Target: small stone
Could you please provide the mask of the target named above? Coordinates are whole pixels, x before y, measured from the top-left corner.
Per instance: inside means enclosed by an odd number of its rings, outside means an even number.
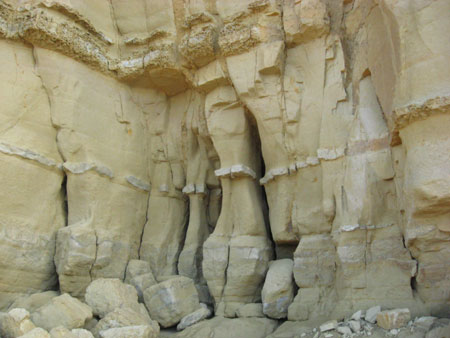
[[[394,329],[406,326],[411,317],[409,309],[405,308],[406,309],[397,309],[379,312],[376,317],[378,326],[388,330]]]
[[[352,334],[352,330],[349,327],[345,326],[338,326],[336,330],[340,333],[344,335],[348,335]]]
[[[351,317],[352,320],[359,321],[361,319],[362,315],[362,310],[358,310],[358,311],[354,313]]]
[[[400,332],[399,331],[398,329],[392,329],[391,331],[390,329],[390,334],[395,335],[396,335]]]
[[[329,338],[333,337],[333,334],[327,333],[326,335],[325,333],[325,338]]]
[[[89,331],[85,329],[72,329],[71,332],[76,338],[94,338],[93,334]]]
[[[382,311],[380,306],[375,306],[370,308],[366,311],[365,318],[366,321],[371,323],[375,323],[377,319],[377,314]]]
[[[333,320],[326,322],[321,325],[320,326],[320,332],[324,332],[336,329],[337,327],[337,322],[336,320]]]
[[[413,324],[416,326],[425,330],[428,331],[433,324],[436,320],[437,319],[436,317],[428,316],[423,316],[425,317],[420,317],[415,319]]]
[[[348,323],[351,329],[354,333],[356,333],[360,332],[361,328],[361,325],[359,321],[353,320],[351,321],[348,322]]]

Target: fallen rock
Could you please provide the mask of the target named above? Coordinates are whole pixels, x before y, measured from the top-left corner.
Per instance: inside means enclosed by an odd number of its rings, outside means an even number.
[[[297,321],[286,321],[278,327],[274,332],[266,337],[269,338],[310,338],[314,336],[314,329],[308,325],[303,322]]]
[[[76,338],[94,338],[93,334],[89,331],[85,329],[72,329],[71,332]]]
[[[32,313],[40,307],[44,305],[54,298],[60,295],[60,293],[56,291],[44,291],[46,292],[35,293],[30,295],[22,296],[18,298],[10,305],[9,309],[20,308],[26,309],[30,313]]]
[[[350,335],[352,334],[352,330],[349,327],[345,326],[338,326],[336,329],[336,331],[344,335]]]
[[[101,278],[94,281],[87,287],[85,297],[86,303],[91,307],[94,314],[100,316],[101,318],[105,317],[108,313],[113,311],[118,308],[129,308],[138,312],[142,312],[138,302],[137,290],[132,285],[125,284],[118,279],[114,278]]]
[[[141,326],[129,326],[117,328],[111,328],[100,332],[100,337],[105,338],[157,338],[159,335],[159,331],[155,332],[153,328],[150,326],[139,325]]]
[[[426,334],[425,338],[445,338],[450,337],[450,319],[446,318],[440,318],[435,321],[430,328],[429,332]]]
[[[177,326],[177,330],[180,331],[201,321],[211,316],[212,312],[206,305],[202,303],[201,308],[189,314],[182,318],[180,322]]]
[[[180,276],[165,281],[150,287],[144,292],[145,303],[152,319],[156,320],[162,327],[169,327],[176,324],[185,316],[195,311],[200,308],[199,298],[193,281],[189,278]]]
[[[362,310],[358,310],[358,311],[354,313],[351,317],[352,320],[359,321],[362,317]]]
[[[7,313],[0,313],[0,337],[7,338],[14,338],[23,335],[37,327],[30,321],[30,315],[28,311],[24,309],[17,308],[11,310]]]
[[[265,316],[263,312],[263,304],[261,303],[248,303],[250,304],[245,304],[239,307],[236,312],[237,317],[244,318],[256,317],[259,318],[264,318]]]
[[[128,284],[133,285],[136,289],[138,294],[138,298],[139,302],[144,302],[143,291],[149,287],[153,285],[158,284],[155,279],[151,270],[150,264],[146,261],[140,260],[130,260],[127,266],[126,272],[126,276],[124,282]]]
[[[177,338],[208,338],[212,337],[217,338],[243,337],[248,338],[265,338],[274,331],[278,324],[277,321],[266,318],[238,318],[232,319],[219,317],[215,317],[211,319],[202,321],[192,326],[187,328],[176,335]]]
[[[381,312],[381,307],[379,306],[375,306],[368,309],[365,314],[365,319],[367,322],[374,323],[376,322],[378,313]]]
[[[333,320],[326,322],[321,325],[320,326],[320,332],[324,332],[333,330],[337,328],[338,324],[336,320]]]
[[[54,298],[48,303],[38,309],[31,315],[31,319],[36,326],[49,330],[59,326],[63,326],[69,329],[82,328],[87,320],[92,319],[92,311],[90,307],[77,299],[67,294],[63,294]]]
[[[377,315],[377,325],[387,330],[395,329],[403,327],[407,325],[409,320],[411,319],[411,315],[409,309],[405,308],[406,309],[397,309],[379,312]]]
[[[351,329],[354,333],[356,333],[360,332],[361,328],[361,325],[359,320],[352,320],[348,322],[348,324]]]
[[[101,331],[107,330],[111,328],[117,328],[131,326],[152,326],[155,332],[159,332],[159,327],[158,323],[150,318],[147,313],[139,313],[133,310],[126,308],[118,308],[113,311],[109,313],[97,323],[97,325],[92,330],[94,336],[99,337]]]
[[[66,328],[62,326],[57,326],[59,327],[56,327],[51,330],[50,329],[50,334],[51,338],[76,338],[76,337],[71,331]]]
[[[282,259],[271,262],[266,277],[262,291],[263,313],[269,317],[277,319],[284,318],[287,316],[289,305],[292,303],[294,296],[293,266],[294,266],[293,260],[289,259]]]
[[[422,328],[427,331],[428,331],[433,324],[437,319],[438,318],[430,316],[426,316],[424,317],[420,317],[415,319],[414,321],[414,325],[417,327]]]
[[[34,328],[34,329],[23,335],[18,338],[51,338],[50,334],[45,330],[41,328]]]
[[[147,261],[139,260],[130,260],[127,265],[125,277],[124,282],[129,284],[132,279],[136,277],[144,274],[151,273],[151,269],[150,265]]]

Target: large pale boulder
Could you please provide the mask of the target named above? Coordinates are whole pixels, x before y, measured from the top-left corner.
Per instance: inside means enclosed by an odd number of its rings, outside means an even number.
[[[112,279],[100,278],[91,283],[86,290],[85,299],[87,304],[91,307],[94,314],[103,317],[117,308],[129,308],[138,312],[141,312],[141,307],[139,306],[137,293],[136,289],[132,286],[124,283],[118,279]]]
[[[152,286],[145,290],[144,295],[145,303],[152,319],[156,320],[162,327],[169,327],[176,324],[185,316],[195,311],[200,308],[199,298],[193,281],[189,278],[180,276]]]
[[[392,310],[382,311],[377,314],[377,325],[387,330],[395,329],[403,327],[407,325],[411,318],[411,315],[409,309],[394,309]]]
[[[294,298],[293,263],[292,259],[284,259],[271,262],[262,291],[263,313],[272,318],[278,319],[286,317],[288,313],[288,308]]]
[[[60,326],[63,326],[69,329],[82,328],[87,320],[91,319],[93,315],[92,310],[89,306],[81,302],[77,299],[67,294],[63,294],[54,298],[48,303],[39,308],[31,314],[31,319],[36,326],[41,327],[47,330]]]

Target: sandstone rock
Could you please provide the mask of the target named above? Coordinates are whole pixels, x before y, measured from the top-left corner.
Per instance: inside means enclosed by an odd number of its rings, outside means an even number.
[[[51,338],[50,334],[45,330],[41,328],[34,328],[34,329],[30,331],[23,335],[22,335],[18,337],[27,338]]]
[[[293,277],[292,273],[293,269],[293,261],[289,259],[281,259],[283,260],[272,261],[270,265],[262,291],[263,313],[269,317],[279,319],[287,316],[288,308],[292,302],[294,297],[294,292]]]
[[[48,303],[39,308],[31,314],[31,319],[35,325],[43,328],[47,330],[60,326],[70,329],[79,328],[83,327],[86,321],[92,318],[92,309],[87,305],[74,298],[67,294],[63,294],[54,298]]]
[[[345,326],[338,326],[335,330],[343,335],[350,335],[352,334],[352,330],[349,327]]]
[[[336,320],[331,320],[333,321],[329,321],[320,325],[320,331],[323,332],[330,331],[336,329],[338,326],[338,324]]]
[[[129,284],[132,279],[136,277],[144,274],[151,273],[151,268],[149,263],[145,261],[141,260],[130,260],[128,263],[126,270],[124,282]]]
[[[169,327],[176,324],[185,316],[201,308],[200,305],[196,289],[192,280],[186,277],[182,277],[180,276],[152,286],[145,290],[144,295],[145,303],[152,319],[156,320],[162,327]]]
[[[94,314],[103,317],[117,308],[129,308],[138,312],[140,312],[140,308],[138,302],[137,290],[132,286],[124,283],[117,279],[108,279],[100,278],[91,283],[86,290],[85,298],[87,304],[91,307]]]
[[[361,326],[360,321],[354,320],[352,320],[348,322],[349,325],[351,329],[354,333],[356,333],[360,332],[361,328]]]
[[[128,326],[151,326],[154,332],[159,332],[159,326],[157,322],[151,320],[147,313],[139,313],[130,309],[126,308],[117,308],[109,313],[99,321],[95,327],[91,330],[97,338],[99,336],[101,331],[107,330],[111,328],[116,328]]]
[[[137,338],[156,338],[159,336],[159,332],[155,332],[153,328],[149,326],[145,326],[141,325],[142,326],[128,326],[117,328],[111,328],[100,332],[100,337],[105,338],[120,338],[124,337]]]
[[[266,337],[275,330],[277,324],[274,320],[258,318],[241,318],[233,319],[214,317],[213,319],[201,321],[199,323],[187,328],[181,332],[177,334],[177,337],[184,338],[207,338],[212,336],[218,338],[238,337],[240,336],[252,338],[261,338]]]
[[[74,335],[74,337],[81,338],[94,338],[93,334],[89,331],[85,329],[72,329],[70,333]]]
[[[263,307],[262,303],[250,303],[241,306],[237,309],[236,313],[237,317],[245,318],[254,317],[264,318],[265,316],[263,312]]]
[[[426,335],[425,338],[432,338],[447,337],[450,333],[450,320],[446,318],[442,318],[434,322],[429,331]]]
[[[91,270],[96,258],[97,250],[97,237],[94,229],[88,223],[80,223],[71,225],[63,228],[58,231],[56,243],[55,264],[59,279],[61,292],[64,293],[69,293],[73,296],[79,297],[83,296],[86,288],[91,281]]]
[[[177,330],[180,331],[201,321],[211,316],[212,312],[205,304],[201,303],[201,308],[183,317],[177,326]]]
[[[387,330],[395,329],[400,328],[406,326],[411,318],[411,315],[409,309],[395,309],[379,312],[376,317],[377,325]]]
[[[367,322],[374,323],[377,321],[377,316],[381,311],[381,307],[379,306],[375,306],[366,310],[365,316],[364,318]]]
[[[138,294],[138,301],[142,303],[144,302],[144,298],[143,294],[145,290],[151,286],[156,285],[157,283],[154,278],[153,274],[151,272],[136,276],[129,281],[129,284],[133,285],[135,287]]]
[[[63,338],[65,337],[70,338],[74,338],[76,337],[71,331],[66,328],[62,326],[58,326],[50,330],[50,334],[51,338]]]
[[[30,315],[28,311],[24,309],[20,308],[15,308],[6,313],[0,313],[0,336],[6,338],[11,338],[20,336],[25,334],[32,330],[36,327],[30,319]]]
[[[10,305],[9,309],[20,308],[26,309],[30,313],[34,312],[35,310],[49,302],[49,301],[60,294],[56,291],[45,291],[45,292],[30,294],[32,295],[24,296],[20,297],[14,301],[15,302]]]

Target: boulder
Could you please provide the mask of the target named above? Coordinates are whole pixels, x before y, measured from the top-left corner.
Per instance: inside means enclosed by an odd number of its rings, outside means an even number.
[[[377,325],[387,330],[395,329],[400,328],[406,326],[411,318],[410,310],[406,308],[404,309],[397,309],[379,312],[377,315]]]
[[[71,331],[66,328],[62,326],[58,326],[60,327],[56,327],[51,330],[50,329],[50,334],[51,338],[76,338],[77,336],[73,335]]]
[[[108,314],[100,320],[92,331],[96,337],[100,337],[100,332],[107,330],[111,328],[117,328],[129,326],[152,326],[155,332],[159,332],[159,326],[157,322],[150,319],[147,313],[143,313],[137,312],[128,308],[118,308]]]
[[[85,297],[86,303],[91,307],[94,314],[103,318],[110,312],[111,312],[118,308],[128,308],[138,312],[142,311],[140,306],[139,306],[137,293],[136,289],[132,286],[124,283],[118,279],[114,278],[101,278],[94,281],[87,287]]]
[[[156,320],[162,327],[169,327],[176,324],[185,316],[195,311],[200,308],[200,305],[198,295],[193,280],[186,277],[180,276],[165,281],[150,287],[144,292],[145,303],[152,319]]]
[[[320,332],[324,332],[334,330],[338,327],[338,324],[336,320],[333,320],[326,322],[321,325],[320,326]]]
[[[0,313],[0,337],[7,338],[14,338],[23,335],[32,330],[36,327],[30,320],[30,315],[28,311],[24,309],[17,308],[11,310],[7,313]]]
[[[232,319],[220,317],[215,317],[211,319],[202,321],[184,330],[176,335],[177,338],[208,338],[212,337],[217,338],[243,337],[248,338],[265,338],[274,331],[277,326],[277,321],[266,318],[238,318]]]
[[[450,337],[450,319],[446,318],[441,318],[437,320],[431,325],[430,329],[426,335],[425,338],[437,338]]]
[[[376,306],[369,308],[366,312],[364,317],[367,322],[374,323],[376,322],[378,313],[382,312],[381,311],[381,307],[379,306]]]
[[[155,338],[159,337],[159,332],[157,332],[150,326],[139,325],[141,326],[129,326],[117,328],[111,328],[100,332],[100,337],[103,338],[125,338],[123,337],[130,338]]]
[[[34,328],[34,329],[25,334],[21,336],[18,337],[20,338],[51,338],[50,334],[45,330],[41,328]]]
[[[288,312],[288,308],[294,299],[293,260],[289,259],[283,259],[270,262],[269,268],[262,291],[263,312],[268,316],[276,319],[285,318]]]
[[[151,273],[151,269],[150,265],[147,261],[141,260],[130,260],[127,265],[125,277],[124,282],[130,284],[130,282],[134,277],[149,273]]]
[[[156,280],[154,278],[153,274],[150,272],[131,278],[129,281],[129,284],[134,286],[136,289],[138,296],[138,301],[142,303],[144,302],[144,298],[143,293],[149,287],[157,284]]]
[[[54,298],[60,295],[60,293],[56,291],[43,291],[45,292],[34,293],[34,294],[22,296],[18,298],[10,305],[9,309],[20,308],[26,309],[30,313],[32,313],[40,307],[44,305]]]
[[[248,303],[250,304],[246,304],[239,307],[236,312],[236,316],[242,318],[246,318],[255,317],[264,318],[265,316],[263,312],[263,304],[261,303]]]
[[[31,314],[31,319],[36,326],[49,330],[59,326],[63,326],[69,329],[82,328],[87,320],[91,319],[93,315],[92,310],[89,306],[81,302],[77,299],[66,294],[54,298],[48,303],[44,305]]]
[[[206,305],[202,303],[201,308],[189,314],[182,318],[180,322],[177,326],[177,330],[180,331],[201,321],[211,316],[212,312]]]
[[[361,325],[359,320],[352,320],[348,322],[348,324],[351,329],[354,333],[356,333],[360,332],[361,328]]]
[[[71,332],[72,336],[73,335],[77,338],[94,338],[93,334],[89,331],[85,329],[72,329]]]

